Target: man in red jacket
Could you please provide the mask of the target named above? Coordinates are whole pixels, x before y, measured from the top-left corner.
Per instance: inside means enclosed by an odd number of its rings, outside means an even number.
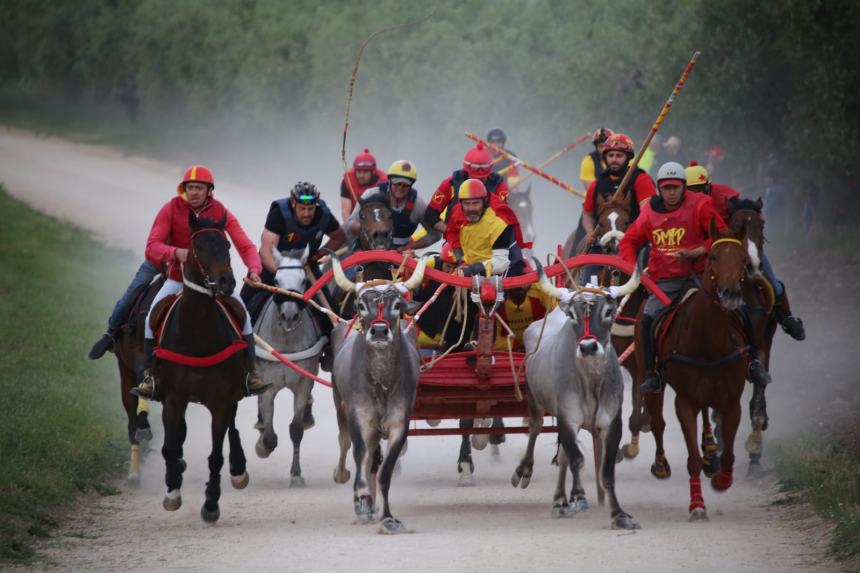
[[[152,226],[147,242],[145,254],[148,261],[158,268],[167,267],[167,279],[153,300],[149,312],[166,296],[180,293],[183,288],[183,277],[182,266],[188,259],[192,232],[188,222],[190,213],[200,217],[218,221],[226,217],[225,231],[236,248],[248,270],[249,279],[260,282],[261,263],[256,247],[247,236],[235,216],[213,197],[214,177],[209,169],[201,165],[194,165],[187,169],[177,189],[177,195],[160,209]],[[157,381],[152,372],[155,340],[148,313],[145,323],[144,358],[144,380],[131,392],[140,397],[152,399]],[[247,344],[247,364],[248,372],[247,389],[249,394],[257,394],[265,390],[269,385],[261,380],[255,370],[255,347],[250,317],[247,312],[242,334]],[[235,291],[231,296],[245,306]]]
[[[688,190],[697,193],[703,193],[711,198],[715,209],[727,226],[729,223],[729,214],[728,207],[731,202],[740,197],[739,193],[730,186],[712,182],[709,172],[695,161],[691,161],[690,166],[685,169]],[[761,270],[773,287],[776,298],[774,309],[777,320],[785,332],[798,341],[805,339],[805,330],[802,320],[792,314],[784,284],[778,279],[765,251],[759,254],[761,262]]]
[[[434,193],[426,209],[423,223],[426,228],[434,228],[441,233],[445,232],[447,225],[441,218],[447,208],[450,216],[450,209],[459,202],[458,193],[461,185],[468,179],[475,179],[480,181],[489,193],[505,202],[510,192],[504,177],[493,172],[494,160],[490,152],[480,143],[465,154],[462,169],[455,171],[441,182]]]
[[[691,273],[701,274],[704,268],[709,239],[709,230],[712,220],[720,231],[726,227],[718,213],[714,209],[710,198],[702,194],[685,192],[686,180],[684,166],[670,161],[659,168],[657,183],[659,194],[654,196],[643,208],[638,218],[627,230],[619,245],[619,254],[625,261],[635,264],[638,250],[647,244],[651,245],[647,267],[651,277],[666,294],[672,299],[681,294]],[[637,341],[637,352],[641,347],[647,370],[641,389],[646,392],[661,392],[660,378],[654,368],[656,354],[652,334],[653,319],[664,306],[656,296],[651,294],[645,304],[641,325],[641,339]]]

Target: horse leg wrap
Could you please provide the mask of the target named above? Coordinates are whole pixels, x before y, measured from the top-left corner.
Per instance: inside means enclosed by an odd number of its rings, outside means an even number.
[[[700,476],[690,477],[690,496],[691,502],[689,507],[689,511],[692,512],[696,509],[705,509],[704,499],[703,497],[701,485],[701,480]]]
[[[715,490],[720,491],[724,491],[729,489],[733,483],[733,469],[731,469],[726,471],[722,470],[717,473],[712,480],[712,485]]]

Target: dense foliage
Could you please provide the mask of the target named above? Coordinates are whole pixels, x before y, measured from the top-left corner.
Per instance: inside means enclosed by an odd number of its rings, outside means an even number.
[[[622,128],[640,141],[694,49],[702,49],[702,58],[672,113],[666,129],[681,136],[687,157],[695,157],[714,145],[725,148],[733,176],[753,174],[763,158],[774,152],[792,172],[808,171],[832,186],[833,196],[850,196],[860,173],[855,147],[860,141],[860,70],[854,48],[860,38],[860,4],[854,0],[729,0],[588,2],[584,0],[510,0],[425,3],[395,0],[372,1],[246,0],[211,2],[200,0],[0,0],[0,19],[12,33],[0,36],[0,84],[32,97],[121,106],[143,118],[197,123],[230,117],[231,123],[264,131],[300,131],[310,125],[337,134],[342,117],[345,91],[357,47],[375,29],[421,18],[436,4],[431,20],[378,37],[367,50],[354,105],[355,128],[370,133],[392,126],[442,144],[461,143],[462,129],[482,130],[499,123],[518,136],[519,146],[549,151],[602,123]]]

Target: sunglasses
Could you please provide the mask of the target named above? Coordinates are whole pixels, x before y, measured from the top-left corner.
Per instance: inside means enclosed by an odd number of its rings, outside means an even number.
[[[296,199],[297,202],[306,205],[315,205],[317,202],[317,197],[314,195],[299,195]]]

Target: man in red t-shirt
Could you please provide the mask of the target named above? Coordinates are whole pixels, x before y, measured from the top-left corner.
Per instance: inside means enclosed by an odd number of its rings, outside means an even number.
[[[693,161],[685,171],[688,190],[711,197],[715,209],[720,215],[725,223],[729,225],[729,207],[732,201],[740,199],[739,193],[728,185],[713,183],[706,168]],[[776,274],[766,254],[763,250],[760,254],[761,270],[773,287],[776,299],[774,306],[775,316],[785,332],[798,341],[805,339],[805,330],[802,320],[792,314],[785,287]]]
[[[378,169],[375,156],[366,148],[363,152],[356,156],[353,163],[353,168],[346,173],[342,181],[340,189],[342,220],[345,223],[356,206],[350,189],[359,199],[366,190],[376,187],[382,182],[386,181],[387,177],[384,171]]]

